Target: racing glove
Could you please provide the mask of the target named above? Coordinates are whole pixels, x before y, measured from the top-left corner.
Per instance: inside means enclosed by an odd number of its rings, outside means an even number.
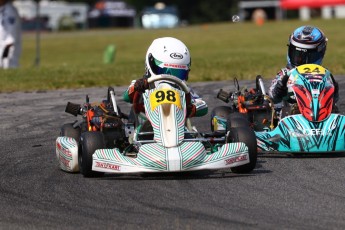
[[[149,83],[148,85],[147,79],[143,78],[136,80],[135,84],[134,85],[134,90],[138,92],[144,93],[146,89],[150,88],[149,87]]]
[[[272,94],[273,94],[275,98],[282,98],[287,95],[288,91],[287,84],[289,77],[288,73],[287,75],[287,70],[283,70],[283,78],[282,76],[281,80],[278,80]]]

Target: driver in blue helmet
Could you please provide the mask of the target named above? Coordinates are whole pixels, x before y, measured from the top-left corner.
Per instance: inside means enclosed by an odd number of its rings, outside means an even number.
[[[150,76],[164,74],[169,74],[187,82],[191,64],[191,59],[189,50],[183,42],[175,38],[169,37],[156,38],[147,50],[145,64],[145,73],[143,77],[137,80],[133,80],[131,84],[123,95],[124,100],[127,102],[133,103],[134,97],[143,94],[149,87],[147,80]],[[186,94],[186,99],[187,117],[202,116],[206,115],[208,111],[208,107],[205,101],[204,102],[191,88],[190,93]],[[133,104],[134,111],[139,112],[144,112],[144,105],[142,99],[141,99],[140,103]]]
[[[283,98],[288,95],[288,89],[287,84],[289,75],[289,71],[294,68],[304,64],[316,64],[321,65],[325,54],[328,40],[324,33],[318,28],[313,26],[305,25],[307,26],[302,26],[293,31],[293,33],[289,36],[287,56],[287,65],[278,72],[276,76],[273,80],[269,90],[269,94],[272,98],[274,103],[278,103],[282,102]],[[338,91],[339,91],[338,83],[337,83],[332,75],[331,76],[335,88],[334,99],[334,103],[338,100],[339,95]],[[292,103],[288,98],[288,102]]]

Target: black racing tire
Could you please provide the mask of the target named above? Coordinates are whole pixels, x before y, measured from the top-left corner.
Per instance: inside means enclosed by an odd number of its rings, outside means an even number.
[[[227,119],[227,130],[231,129],[229,128],[246,127],[250,127],[251,125],[249,121],[248,120],[248,116],[245,114],[240,113],[236,112],[230,114]]]
[[[104,149],[106,145],[105,144],[104,136],[103,133],[96,131],[92,132],[85,132],[81,134],[81,150],[78,156],[78,160],[80,171],[83,175],[85,177],[99,177],[103,175],[105,173],[101,172],[92,171],[92,156],[97,149]]]
[[[230,128],[229,132],[227,134],[226,139],[226,143],[242,142],[245,143],[248,148],[249,156],[249,163],[239,166],[230,168],[232,172],[241,174],[242,173],[248,173],[252,171],[256,166],[257,158],[257,142],[255,132],[251,128],[247,127],[238,127],[236,128]]]
[[[62,125],[62,126],[60,130],[60,136],[65,136],[73,138],[77,141],[78,144],[80,141],[81,131],[80,127],[76,127],[76,128],[73,127],[73,123],[69,123]]]
[[[210,122],[211,130],[212,132],[216,131],[214,129],[213,118],[216,116],[224,117],[226,119],[232,111],[232,109],[228,106],[217,106],[219,107],[215,107],[211,112],[211,116],[210,114],[211,117]]]

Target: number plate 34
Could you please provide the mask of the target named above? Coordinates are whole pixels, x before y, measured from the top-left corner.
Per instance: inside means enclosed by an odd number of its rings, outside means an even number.
[[[173,104],[177,106],[177,107],[181,109],[181,101],[179,92],[175,90],[169,89],[158,89],[160,90],[156,90],[151,93],[149,99],[151,105],[151,109],[153,110],[158,106],[162,104]]]

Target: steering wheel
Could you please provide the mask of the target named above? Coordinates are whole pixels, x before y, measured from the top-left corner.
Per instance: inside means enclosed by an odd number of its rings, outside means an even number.
[[[186,94],[190,93],[190,89],[189,88],[184,81],[172,75],[164,74],[160,74],[162,75],[155,75],[148,78],[148,84],[153,83],[157,81],[166,80],[174,83],[180,87]]]
[[[190,89],[184,81],[172,75],[163,74],[161,75],[154,75],[147,79],[148,83],[150,84],[155,82],[164,80],[172,82],[176,84],[182,90],[187,94],[190,94]],[[141,93],[137,92],[135,92],[133,98],[133,109],[136,114],[139,114],[140,112],[144,112],[144,108],[142,104],[141,102],[140,104],[141,97]]]

